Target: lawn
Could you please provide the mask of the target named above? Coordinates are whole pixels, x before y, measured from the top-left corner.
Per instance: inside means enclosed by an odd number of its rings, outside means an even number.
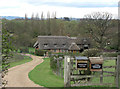
[[[11,59],[10,60],[10,67],[9,68],[22,64],[24,64],[24,63],[32,61],[32,58],[28,57],[29,56],[25,56],[18,54],[14,54],[13,58]]]
[[[50,64],[49,66],[50,60],[49,58],[45,58],[43,63],[42,63],[34,68],[30,73],[29,71],[29,75],[28,73],[30,79],[37,84],[38,84],[45,87],[64,87],[64,79],[63,79],[58,76],[54,75],[51,69],[50,68]]]

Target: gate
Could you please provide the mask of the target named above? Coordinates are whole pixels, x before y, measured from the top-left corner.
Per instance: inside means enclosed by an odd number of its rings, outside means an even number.
[[[91,74],[84,75],[80,74],[80,70],[76,68],[76,62],[75,58],[74,58],[70,56],[65,56],[64,59],[64,86],[67,87],[82,86],[90,86],[95,85],[100,86],[100,85],[102,86],[107,85],[111,85],[115,84],[116,87],[120,88],[120,55],[116,57],[102,57],[103,59],[103,61],[114,60],[116,61],[114,62],[116,62],[114,66],[113,65],[111,66],[104,66],[103,64],[102,71],[95,72],[91,72]],[[114,83],[104,83],[103,79],[105,78],[103,77],[110,77],[113,76],[114,78]],[[95,77],[99,78],[99,83],[93,83],[92,84],[91,79]],[[114,73],[113,71],[107,71],[103,69],[107,69],[105,68],[115,68],[115,69]]]

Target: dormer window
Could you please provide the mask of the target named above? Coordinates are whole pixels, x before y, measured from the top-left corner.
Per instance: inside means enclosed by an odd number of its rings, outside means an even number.
[[[47,47],[48,45],[49,44],[44,44],[44,47]]]
[[[64,48],[66,45],[66,44],[62,44]]]
[[[54,47],[57,47],[57,44],[54,44]]]

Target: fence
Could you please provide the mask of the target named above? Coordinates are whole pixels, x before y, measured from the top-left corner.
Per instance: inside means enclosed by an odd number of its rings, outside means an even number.
[[[93,71],[92,74],[88,75],[82,75],[78,74],[79,72],[79,71],[74,65],[76,64],[73,57],[69,56],[65,56],[64,61],[64,85],[65,87],[80,86],[84,86],[99,85],[103,85],[101,86],[106,85],[104,86],[109,85],[113,85],[113,83],[105,83],[103,82],[103,78],[106,77],[114,76],[115,80],[114,85],[115,83],[115,86],[120,88],[120,84],[119,86],[120,80],[120,55],[116,57],[103,57],[104,62],[106,60],[116,60],[116,65],[112,66],[104,66],[103,65],[102,71],[98,72],[97,73],[99,74],[95,74]],[[100,79],[100,83],[94,84],[96,83],[92,83],[91,81],[88,80],[94,77],[99,77]],[[108,71],[104,71],[103,69],[105,69],[106,68],[115,68],[115,71],[114,72]],[[107,73],[107,75],[105,75],[102,73]],[[84,81],[83,83],[80,81]],[[75,71],[77,72],[74,72]]]
[[[62,78],[63,78],[64,74],[63,75],[64,71],[63,63],[64,61],[64,57],[56,55],[54,57],[53,55],[53,60],[51,60],[52,64],[50,65],[53,66],[54,65],[56,69],[53,69],[53,71],[54,73]]]

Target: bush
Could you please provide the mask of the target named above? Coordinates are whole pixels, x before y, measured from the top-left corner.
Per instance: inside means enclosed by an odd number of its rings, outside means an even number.
[[[20,49],[20,53],[25,52],[23,53],[28,53],[29,51],[29,49],[25,47],[21,47]]]
[[[58,55],[55,54],[51,56],[50,59],[50,65],[51,69],[55,72],[59,71],[58,68],[57,62],[57,58],[61,57],[64,58],[64,56],[60,54]],[[59,67],[61,67],[61,64],[62,60],[59,60]],[[55,58],[56,58],[56,59],[55,60]]]
[[[50,66],[53,71],[56,71],[57,69],[57,60],[53,60],[55,59],[53,58],[57,56],[51,56],[50,59]]]
[[[83,51],[81,55],[83,56],[92,57],[100,56],[100,54],[101,54],[99,49],[93,48],[91,49],[87,49]]]
[[[36,49],[35,51],[35,55],[40,56],[45,56],[43,55],[47,52],[44,50]]]

